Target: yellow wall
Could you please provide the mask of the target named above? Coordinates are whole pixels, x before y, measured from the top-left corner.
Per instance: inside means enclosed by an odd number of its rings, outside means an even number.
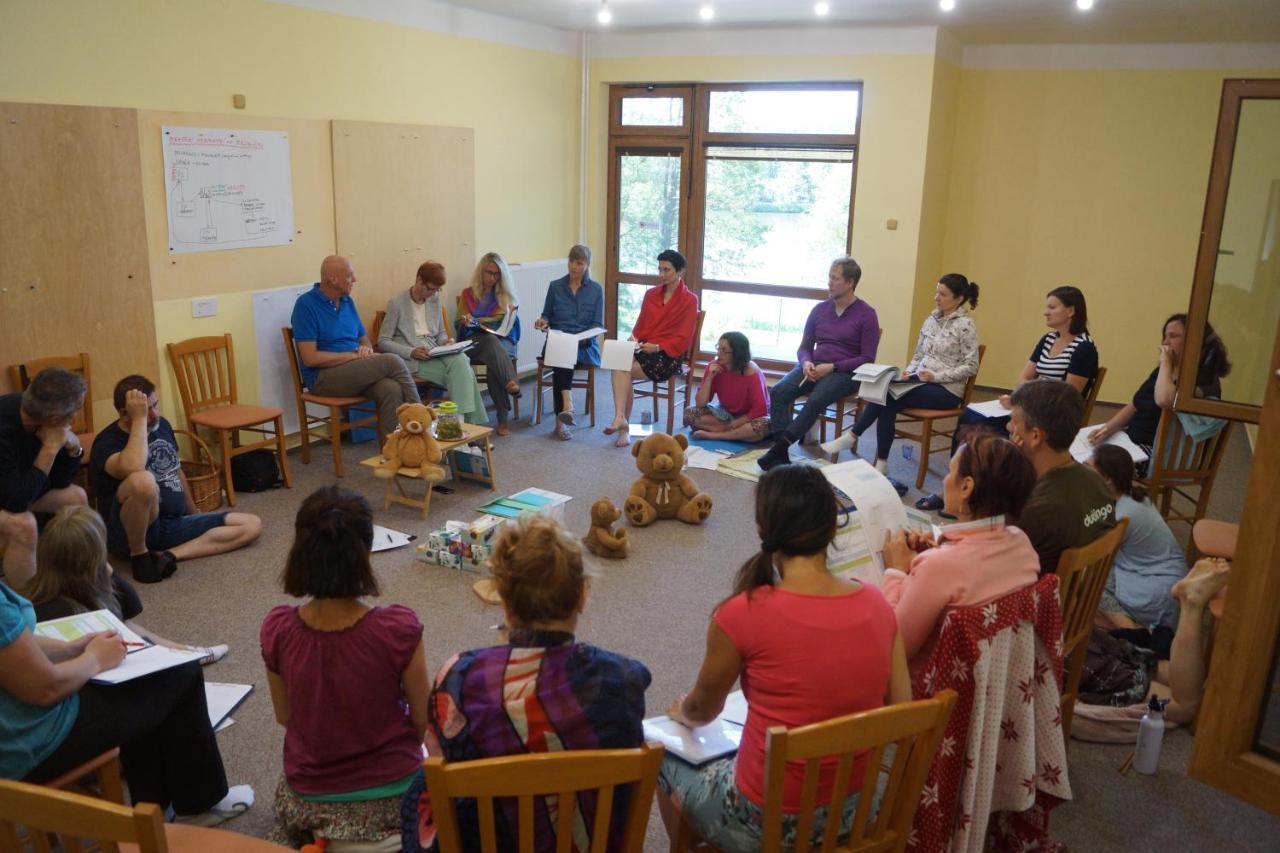
[[[954,64],[938,56],[934,64],[932,93],[922,203],[922,222],[917,257],[917,271],[911,316],[910,329],[917,329],[934,306],[933,299],[938,279],[952,270],[941,268],[946,229],[947,204],[950,191],[960,69]],[[908,359],[914,347],[915,337],[908,337]]]
[[[979,383],[1009,387],[1044,329],[1041,312],[1045,292],[1063,283],[1079,286],[1087,296],[1091,329],[1108,372],[1100,398],[1124,402],[1154,367],[1163,318],[1188,306],[1222,81],[1248,72],[1225,70],[1134,70],[1074,71],[965,69],[960,75],[942,267],[969,275],[982,284],[981,306],[975,316],[988,351]]]
[[[721,82],[835,80],[856,80],[864,83],[852,246],[852,253],[865,270],[858,291],[876,309],[884,332],[879,360],[901,362],[909,353],[912,298],[917,274],[917,253],[921,230],[921,211],[935,59],[928,55],[793,55],[771,56],[624,58],[596,59],[591,62],[591,86],[587,228],[589,242],[599,250],[604,244],[607,153],[607,90],[610,83],[676,81]],[[826,269],[811,270],[814,286],[825,287]],[[886,230],[886,219],[897,218],[897,231]]]
[[[495,249],[514,262],[559,257],[578,235],[579,61],[576,57],[474,40],[252,0],[224,0],[198,4],[165,0],[5,0],[0,16],[0,101],[138,107],[144,169],[158,157],[160,123],[208,121],[217,126],[283,126],[290,130],[294,164],[295,217],[304,233],[291,249],[248,249],[169,258],[164,240],[162,173],[154,168],[144,174],[159,345],[190,336],[232,331],[238,343],[242,394],[248,402],[256,397],[256,359],[252,359],[250,291],[314,281],[320,259],[334,247],[328,118],[472,127],[475,131],[477,255]],[[219,316],[193,321],[189,296],[218,294]],[[245,93],[249,109],[232,111],[231,94]],[[462,281],[471,271],[454,270],[452,278]]]

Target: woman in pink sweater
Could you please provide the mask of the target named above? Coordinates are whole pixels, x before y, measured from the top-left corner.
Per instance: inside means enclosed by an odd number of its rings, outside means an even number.
[[[933,646],[942,615],[948,607],[983,604],[1038,581],[1040,561],[1026,534],[1013,525],[1031,493],[1037,479],[1032,465],[1010,440],[993,434],[979,433],[953,456],[943,486],[944,507],[960,521],[945,528],[937,543],[932,537],[901,529],[889,538],[884,552],[886,569],[881,592],[893,607],[911,667],[926,660]]]

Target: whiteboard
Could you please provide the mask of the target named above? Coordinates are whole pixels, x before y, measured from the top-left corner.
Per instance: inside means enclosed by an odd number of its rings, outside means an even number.
[[[284,345],[281,329],[290,325],[293,307],[298,297],[312,288],[312,282],[277,289],[257,291],[252,294],[252,305],[258,361],[260,405],[277,407],[283,410],[285,431],[290,434],[300,430],[288,357]]]
[[[214,129],[164,126],[162,130],[162,146],[165,175],[170,254],[176,254],[264,246],[290,245],[293,241],[294,227],[288,133],[277,131]]]

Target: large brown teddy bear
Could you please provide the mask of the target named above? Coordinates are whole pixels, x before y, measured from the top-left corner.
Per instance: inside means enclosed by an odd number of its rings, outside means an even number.
[[[630,523],[636,526],[647,526],[657,519],[676,518],[688,524],[701,524],[710,514],[713,505],[711,496],[699,492],[693,480],[682,474],[684,450],[688,447],[687,438],[682,434],[672,435],[655,432],[632,446],[632,453],[643,476],[634,482],[624,506],[624,512]]]
[[[607,497],[601,497],[591,506],[591,527],[587,535],[582,540],[584,545],[591,553],[608,558],[626,558],[629,547],[628,531],[624,528],[614,530],[613,523],[619,519],[622,513]]]
[[[435,414],[429,406],[419,403],[403,403],[397,409],[399,428],[386,439],[382,449],[383,461],[373,470],[377,477],[392,478],[400,468],[420,468],[424,479],[431,480],[444,479],[445,471],[438,463],[442,458],[442,452],[430,430]]]

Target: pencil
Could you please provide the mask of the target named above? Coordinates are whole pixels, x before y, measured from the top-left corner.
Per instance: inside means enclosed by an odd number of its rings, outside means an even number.
[[[1135,751],[1131,751],[1124,760],[1118,771],[1121,775],[1126,775],[1132,767],[1135,756]]]

